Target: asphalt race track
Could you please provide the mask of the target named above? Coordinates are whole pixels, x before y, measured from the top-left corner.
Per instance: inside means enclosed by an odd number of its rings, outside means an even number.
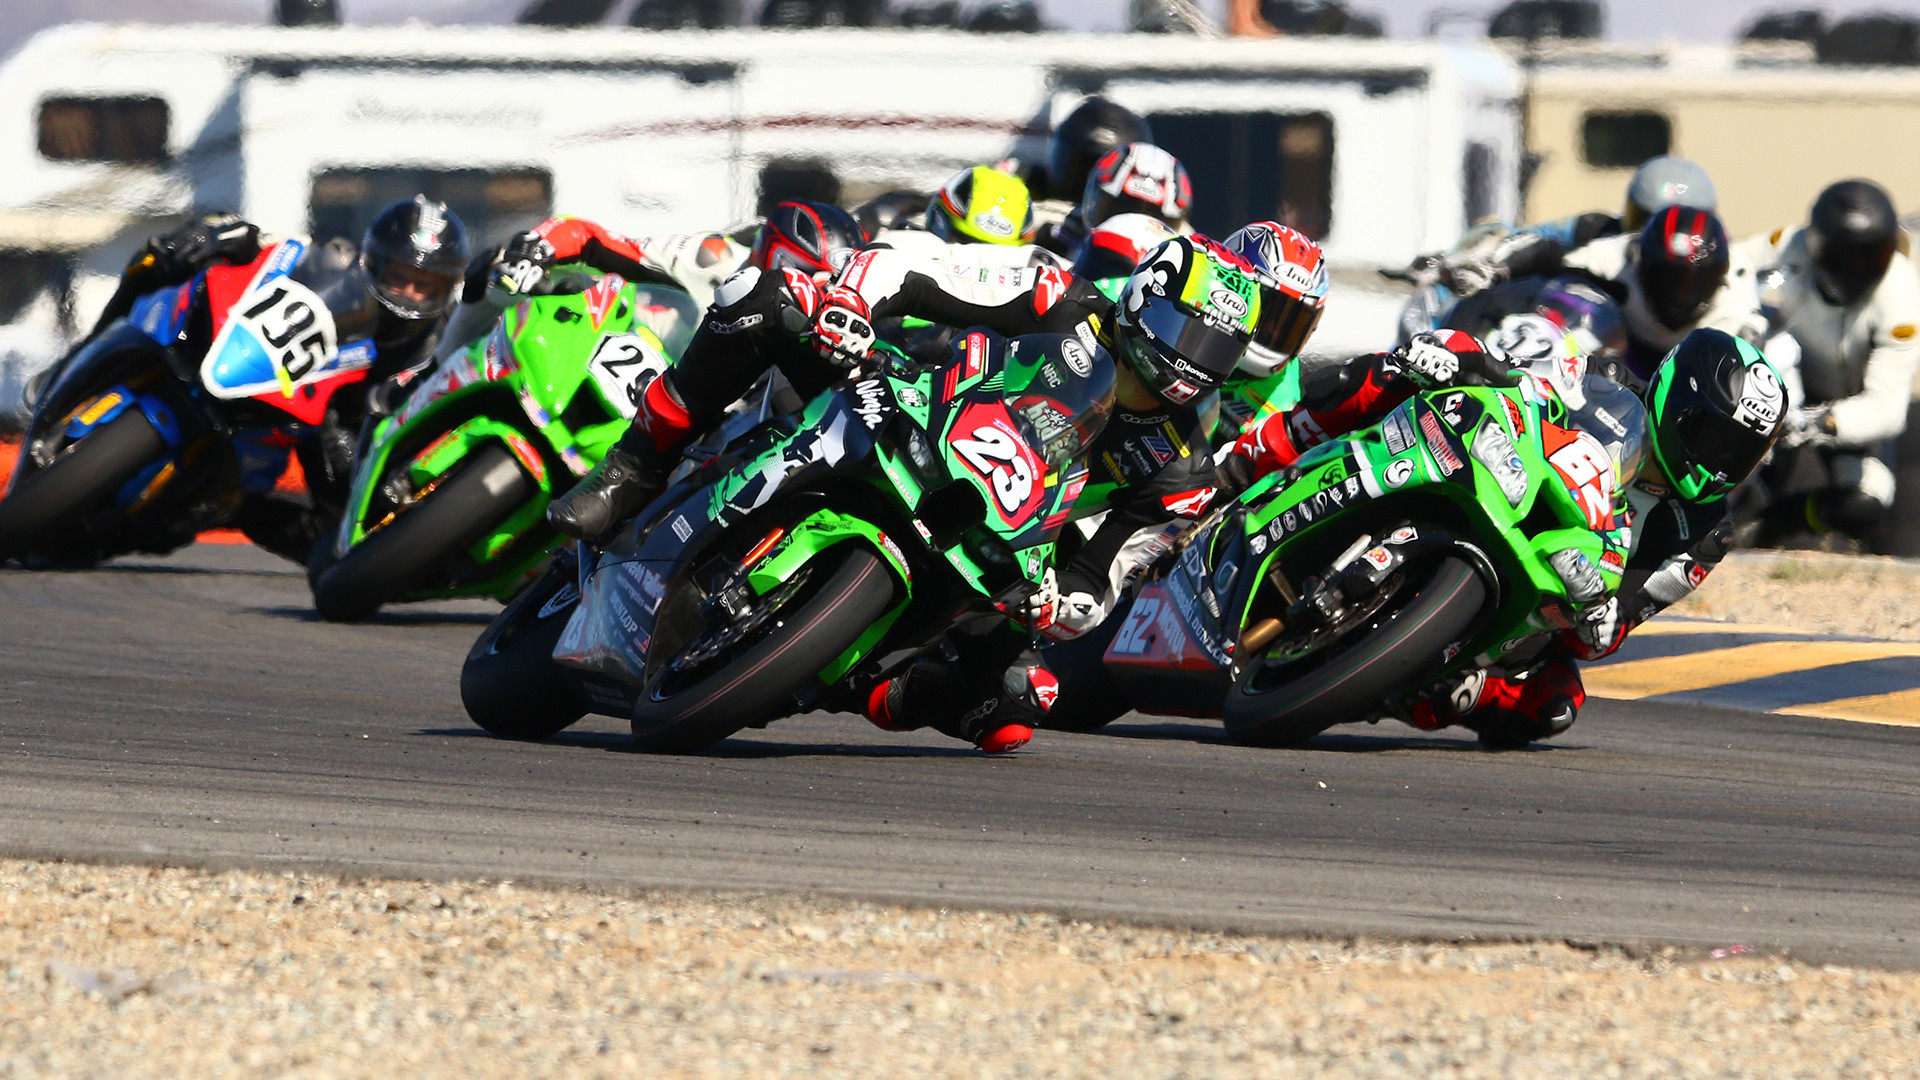
[[[1920,947],[1920,729],[1732,711],[1694,704],[1593,702],[1568,737],[1554,748],[1497,756],[1464,739],[1365,725],[1299,752],[1250,751],[1222,743],[1212,725],[1129,719],[1096,736],[1047,734],[1011,759],[990,760],[934,734],[886,735],[849,716],[810,716],[742,735],[705,757],[670,759],[628,752],[622,722],[592,717],[550,745],[495,741],[468,725],[457,699],[457,665],[493,605],[450,604],[393,613],[370,625],[343,628],[314,621],[303,575],[252,548],[200,545],[177,556],[80,573],[0,572],[0,853],[221,866],[309,867],[392,876],[523,878],[641,886],[777,889],[992,908],[1038,908],[1207,927],[1441,937],[1531,937],[1791,949],[1795,954],[1915,966]]]

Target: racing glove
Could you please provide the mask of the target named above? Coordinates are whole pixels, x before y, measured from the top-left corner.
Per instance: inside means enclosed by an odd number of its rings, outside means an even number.
[[[1050,641],[1059,642],[1069,641],[1081,636],[1099,625],[1107,614],[1098,597],[1088,592],[1079,591],[1062,593],[1055,570],[1049,566],[1038,586],[1024,601],[1004,609],[1009,616]]]
[[[1778,441],[1783,447],[1830,447],[1837,444],[1836,432],[1830,404],[1797,407],[1788,411],[1785,428]]]
[[[503,305],[511,304],[517,298],[531,293],[548,274],[557,256],[553,245],[536,232],[530,230],[516,235],[503,248],[489,275],[488,296],[492,302]]]
[[[232,213],[206,215],[162,236],[151,239],[141,261],[171,276],[189,275],[217,258],[237,263],[252,260],[259,252],[259,228]]]
[[[852,370],[864,363],[876,340],[868,304],[858,292],[848,286],[834,286],[825,293],[813,323],[811,338],[815,349],[823,359],[842,370]]]
[[[1441,329],[1417,334],[1387,356],[1387,366],[1408,378],[1423,392],[1454,385],[1482,385],[1509,386],[1517,381],[1519,370],[1510,359],[1489,349],[1472,335],[1457,330]]]

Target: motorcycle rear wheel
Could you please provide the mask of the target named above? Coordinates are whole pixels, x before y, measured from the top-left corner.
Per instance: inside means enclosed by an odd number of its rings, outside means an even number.
[[[675,685],[668,668],[653,677],[635,705],[631,727],[639,747],[650,752],[692,753],[720,741],[745,727],[772,718],[784,702],[831,662],[851,647],[893,603],[892,574],[873,551],[856,544],[842,544],[831,550],[813,571],[820,584],[809,592],[793,596],[773,618],[771,628],[740,648],[717,669],[684,686]],[[670,595],[662,604],[663,611],[675,599]]]
[[[551,657],[579,599],[572,565],[562,562],[511,601],[477,639],[462,668],[459,690],[469,717],[481,728],[501,738],[528,740],[547,739],[579,720],[588,711],[579,701]],[[572,591],[571,602],[562,595]]]
[[[534,492],[534,484],[508,449],[496,444],[480,448],[466,463],[389,524],[372,533],[312,581],[315,610],[328,622],[361,621],[426,582],[434,573],[524,505]]]
[[[25,475],[0,504],[0,559],[23,554],[39,546],[55,545],[62,539],[57,531],[63,526],[74,524],[86,509],[99,503],[165,450],[165,440],[139,408],[127,408],[110,422],[71,445],[44,468]]]
[[[1293,747],[1337,724],[1359,718],[1390,697],[1419,689],[1435,679],[1448,661],[1443,651],[1465,639],[1488,599],[1486,584],[1475,570],[1459,557],[1443,556],[1413,596],[1368,628],[1277,670],[1256,660],[1240,673],[1229,690],[1222,714],[1229,737],[1242,744],[1271,747]]]

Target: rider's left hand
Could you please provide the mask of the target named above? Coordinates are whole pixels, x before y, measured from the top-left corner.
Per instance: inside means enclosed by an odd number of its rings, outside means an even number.
[[[876,341],[867,302],[858,292],[845,286],[836,286],[825,292],[820,309],[813,322],[811,337],[815,348],[821,357],[837,367],[848,370],[862,366]]]

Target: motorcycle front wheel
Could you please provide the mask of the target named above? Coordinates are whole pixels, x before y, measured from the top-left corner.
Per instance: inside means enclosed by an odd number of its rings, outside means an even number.
[[[0,560],[40,548],[59,546],[62,528],[75,525],[86,510],[106,501],[116,490],[164,451],[166,443],[140,408],[128,408],[111,421],[72,444],[44,468],[20,476],[14,488],[0,504]]]
[[[1447,663],[1446,649],[1464,643],[1487,600],[1487,587],[1478,573],[1461,558],[1446,555],[1436,561],[1424,582],[1411,578],[1374,618],[1332,643],[1294,661],[1282,664],[1265,657],[1253,659],[1232,683],[1224,705],[1223,717],[1228,735],[1241,744],[1272,747],[1293,747],[1337,724],[1360,718],[1389,698],[1418,690],[1436,678]]]
[[[654,675],[636,703],[632,720],[633,735],[642,750],[685,754],[703,749],[750,725],[771,719],[789,698],[850,647],[887,611],[893,600],[892,574],[873,551],[851,542],[829,549],[804,571],[810,577],[788,596],[777,598],[778,608],[765,614],[754,630],[709,658],[700,657],[704,642],[726,630],[718,621],[694,637]],[[663,612],[677,599],[671,593],[662,603]]]
[[[371,533],[313,580],[312,591],[316,612],[329,622],[361,621],[426,582],[467,548],[513,514],[534,494],[535,486],[515,457],[503,446],[494,443],[477,450],[471,458],[393,521]]]
[[[509,739],[532,740],[547,739],[579,720],[587,712],[553,662],[553,652],[579,600],[575,567],[564,559],[511,602],[478,637],[461,670],[460,691],[465,710],[476,724],[493,735]]]

